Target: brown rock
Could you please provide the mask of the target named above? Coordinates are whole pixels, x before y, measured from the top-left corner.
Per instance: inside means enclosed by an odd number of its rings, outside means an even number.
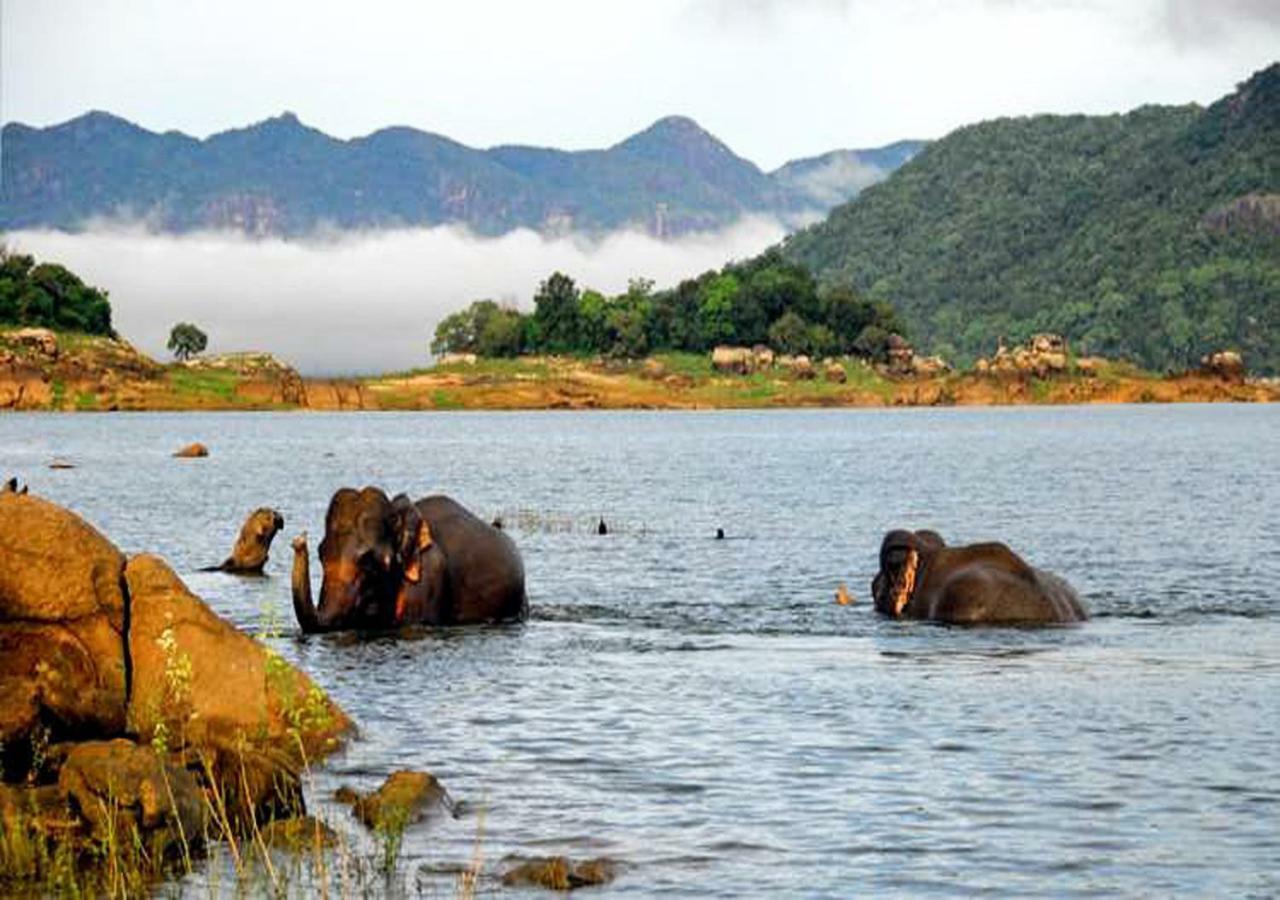
[[[4,492],[0,494],[0,622],[17,619],[56,622],[106,612],[112,615],[122,631],[124,600],[120,585],[125,557],[103,535],[78,516],[38,496]]]
[[[843,365],[837,362],[831,362],[826,365],[824,372],[825,379],[829,382],[842,384],[847,382],[847,373]]]
[[[129,719],[136,732],[146,740],[161,734],[171,748],[209,757],[216,779],[237,789],[228,793],[228,803],[239,807],[247,792],[254,806],[288,811],[300,796],[297,778],[304,761],[316,761],[338,747],[352,725],[347,716],[302,673],[210,611],[157,556],[141,555],[130,558],[126,570],[132,610],[129,639],[134,689],[129,704]]]
[[[1200,368],[1202,373],[1211,377],[1215,377],[1227,382],[1240,383],[1244,381],[1245,373],[1245,368],[1242,356],[1237,352],[1228,350],[1208,354],[1201,359]]]
[[[391,774],[375,792],[361,796],[348,789],[342,796],[350,799],[354,794],[353,813],[365,826],[375,830],[401,830],[408,825],[420,821],[437,806],[452,810],[452,801],[438,780],[431,773],[402,770]]]
[[[100,735],[117,733],[124,728],[127,679],[123,643],[125,599],[121,588],[124,557],[109,541],[79,517],[37,496],[0,491],[0,744],[25,740],[37,723],[46,719],[55,724],[55,732],[69,731]]]
[[[169,764],[156,750],[124,739],[80,743],[70,751],[59,775],[58,785],[71,807],[88,822],[93,835],[100,839],[130,840],[136,832],[152,850],[163,854],[166,850],[179,848],[184,841],[188,847],[201,843],[207,822],[206,805],[195,776],[186,770]]]
[[[202,458],[209,456],[209,451],[207,447],[201,443],[196,442],[183,447],[172,455],[177,458]]]
[[[59,348],[56,334],[49,329],[34,327],[29,327],[9,331],[4,336],[7,342],[17,345],[52,360],[56,360],[59,354]]]
[[[529,859],[508,870],[503,876],[503,884],[510,887],[541,887],[553,890],[569,890],[581,887],[607,884],[616,877],[616,864],[610,860],[600,858],[575,863],[562,856]]]
[[[756,364],[756,357],[750,348],[722,345],[714,348],[712,352],[712,366],[716,371],[742,375],[749,374],[755,370]]]

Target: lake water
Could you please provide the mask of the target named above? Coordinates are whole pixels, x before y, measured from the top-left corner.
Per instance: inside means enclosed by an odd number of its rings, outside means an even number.
[[[877,894],[1123,894],[1276,895],[1280,881],[1280,407],[1213,406],[669,413],[0,415],[0,471],[86,516],[126,551],[160,552],[216,610],[252,632],[274,618],[284,629],[272,642],[334,695],[361,725],[362,738],[318,776],[312,805],[354,835],[349,814],[323,801],[337,783],[371,787],[398,767],[432,770],[466,811],[413,828],[406,841],[401,891],[446,896],[479,842],[487,874],[500,871],[508,855],[611,856],[625,866],[607,894],[794,897]],[[398,639],[300,638],[288,605],[289,537],[306,528],[317,545],[329,496],[338,486],[371,484],[416,495],[445,491],[486,517],[501,514],[524,556],[533,615],[525,626]],[[867,596],[884,531],[931,526],[955,543],[995,538],[1073,582],[1095,614],[1085,626],[1042,630],[955,629],[877,619]],[[266,503],[286,516],[264,580],[195,572],[227,555],[244,516]],[[211,446],[208,460],[174,460],[167,454],[193,439]],[[840,580],[859,598],[850,608],[832,602]],[[75,461],[72,471],[46,469],[54,456]],[[601,515],[613,532],[593,533]]]

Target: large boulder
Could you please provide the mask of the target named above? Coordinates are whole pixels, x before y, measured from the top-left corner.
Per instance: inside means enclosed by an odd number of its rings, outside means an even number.
[[[741,375],[749,374],[755,370],[756,358],[751,348],[721,345],[714,348],[712,354],[712,366],[715,371]]]
[[[100,613],[111,613],[122,628],[124,601],[120,583],[125,563],[124,555],[98,531],[76,515],[34,495],[5,492],[0,495],[0,622],[14,620],[60,622]]]
[[[254,808],[290,809],[299,795],[298,778],[304,765],[333,751],[353,725],[344,713],[304,674],[212,612],[159,557],[146,554],[131,557],[125,571],[131,602],[129,645],[135,684],[129,703],[129,721],[136,733],[148,739],[161,738],[171,749],[204,758],[223,787],[235,787],[228,794],[228,805],[242,807],[247,794]]]
[[[52,730],[54,738],[115,735],[124,729],[129,679],[123,643],[126,615],[123,585],[124,556],[100,533],[77,516],[39,497],[0,491],[0,739],[11,762],[15,746],[26,742],[37,723]]]

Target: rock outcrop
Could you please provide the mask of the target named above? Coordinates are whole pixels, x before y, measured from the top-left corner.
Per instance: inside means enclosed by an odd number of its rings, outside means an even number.
[[[975,364],[975,372],[999,376],[1032,377],[1043,378],[1067,373],[1069,366],[1069,355],[1067,341],[1060,334],[1035,334],[1023,344],[1010,349],[1001,338],[996,353],[990,360],[980,358]]]
[[[1238,352],[1230,350],[1223,350],[1208,354],[1200,359],[1200,373],[1212,377],[1231,383],[1244,383],[1246,371],[1243,358]]]
[[[712,366],[715,371],[732,374],[745,375],[772,368],[775,363],[774,351],[762,344],[749,347],[721,345],[714,348],[712,352]]]

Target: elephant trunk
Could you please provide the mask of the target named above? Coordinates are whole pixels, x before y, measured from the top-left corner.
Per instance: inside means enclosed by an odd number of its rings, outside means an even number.
[[[305,532],[293,540],[292,545],[295,553],[291,581],[294,612],[300,627],[305,634],[318,633],[324,630],[312,601],[307,538]]]

